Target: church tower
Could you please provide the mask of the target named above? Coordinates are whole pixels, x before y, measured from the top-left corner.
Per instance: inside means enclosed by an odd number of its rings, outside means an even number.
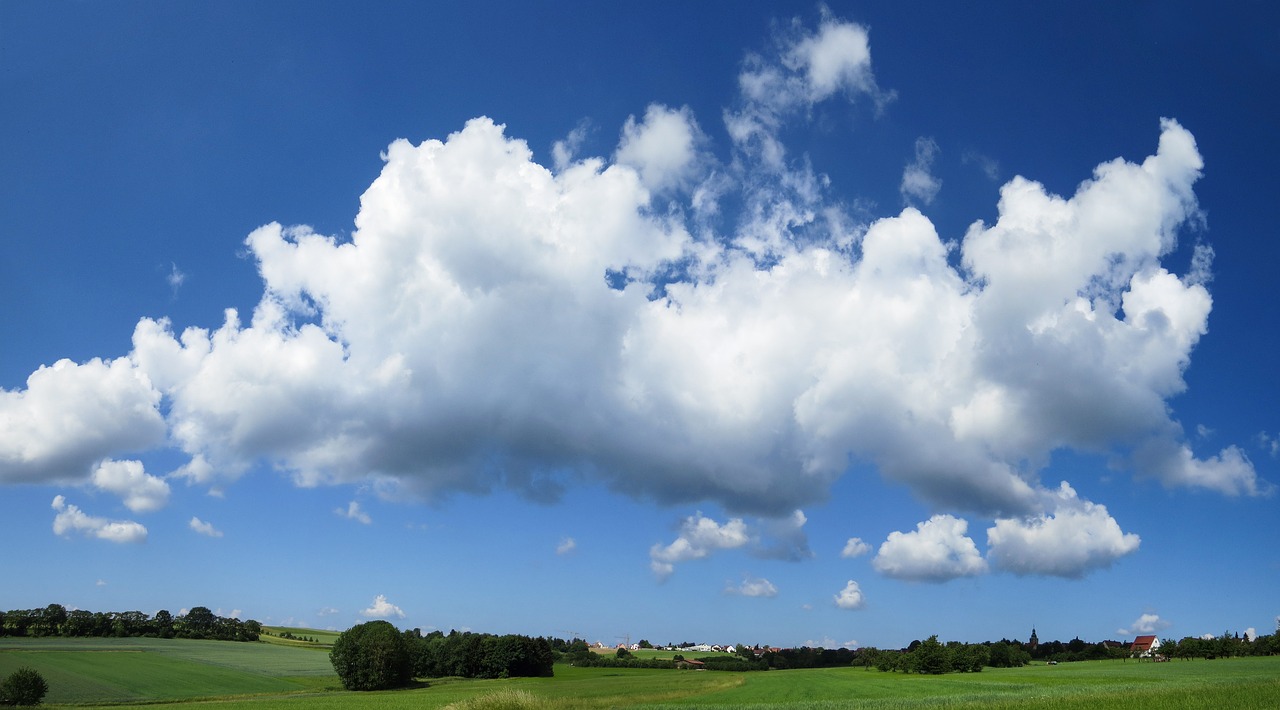
[[[1029,648],[1032,650],[1037,649],[1039,641],[1034,626],[1028,643]]]

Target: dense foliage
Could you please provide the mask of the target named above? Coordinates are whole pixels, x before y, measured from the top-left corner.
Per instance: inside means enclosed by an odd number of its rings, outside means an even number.
[[[26,706],[39,704],[49,689],[46,682],[37,671],[27,667],[21,667],[0,682],[0,705],[13,706]]]
[[[0,612],[0,636],[26,637],[136,637],[181,638],[239,641],[258,641],[262,626],[255,620],[246,621],[218,616],[205,607],[196,606],[185,614],[175,617],[168,610],[160,610],[153,617],[139,611],[113,612],[68,611],[61,604],[51,604],[44,608]]]
[[[411,650],[413,673],[419,677],[444,677],[451,676],[469,678],[552,677],[556,655],[547,639],[518,635],[498,635],[452,631],[447,635],[436,630],[424,636],[415,630],[404,633]]]
[[[330,660],[344,687],[348,690],[368,691],[403,687],[409,684],[413,675],[409,647],[403,635],[387,621],[372,621],[357,625],[340,634],[333,644],[330,654]]]
[[[1213,638],[1193,637],[1186,637],[1177,642],[1171,638],[1162,640],[1158,653],[1168,658],[1188,660],[1197,658],[1210,659],[1249,656],[1259,656],[1280,654],[1280,631],[1276,634],[1260,636],[1251,641],[1238,633],[1225,632]]]

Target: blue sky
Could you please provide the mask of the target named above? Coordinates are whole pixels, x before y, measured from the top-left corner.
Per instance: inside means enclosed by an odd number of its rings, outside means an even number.
[[[4,3],[0,12],[0,535],[11,544],[0,608],[64,605],[99,610],[209,608],[265,622],[340,628],[377,616],[410,627],[618,639],[896,647],[935,633],[948,640],[1114,638],[1273,630],[1276,621],[1277,417],[1275,174],[1278,114],[1267,89],[1280,84],[1276,11],[1258,3],[989,3],[953,8],[935,3],[454,3]]]

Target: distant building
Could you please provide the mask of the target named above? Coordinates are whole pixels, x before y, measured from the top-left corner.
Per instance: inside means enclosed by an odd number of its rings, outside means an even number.
[[[1156,635],[1143,635],[1137,636],[1131,647],[1131,652],[1133,656],[1144,658],[1152,657],[1162,644]]]

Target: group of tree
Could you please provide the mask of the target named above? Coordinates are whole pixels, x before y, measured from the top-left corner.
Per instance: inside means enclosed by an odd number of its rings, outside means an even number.
[[[298,641],[308,643],[319,643],[318,639],[313,637],[296,635],[291,632],[286,630],[279,633],[278,637],[282,639]],[[263,630],[264,634],[271,635],[271,632]]]
[[[378,690],[408,686],[414,678],[454,677],[491,679],[495,678],[552,676],[556,655],[547,639],[516,635],[498,635],[452,631],[448,635],[436,630],[424,636],[419,630],[400,631],[387,621],[372,621],[357,625],[339,635],[330,651],[330,659],[344,687],[350,690]]]
[[[980,672],[986,667],[1012,667],[1024,665],[1029,659],[1025,651],[1015,644],[1001,642],[985,644],[972,644],[952,641],[943,645],[934,634],[923,641],[915,641],[904,650],[882,650],[872,647],[860,649],[854,664],[887,672],[900,672],[934,675],[955,672]]]
[[[1195,659],[1210,659],[1249,656],[1260,656],[1280,654],[1280,633],[1260,636],[1251,639],[1238,633],[1226,632],[1215,637],[1186,637],[1180,640],[1175,640],[1171,638],[1162,640],[1158,653],[1168,658],[1188,660]]]
[[[47,681],[36,671],[28,667],[20,667],[0,682],[0,705],[9,706],[27,706],[39,704],[48,690]]]
[[[263,629],[258,621],[219,617],[206,607],[195,607],[186,613],[175,617],[168,610],[159,610],[153,617],[139,611],[115,612],[92,612],[85,610],[68,610],[61,604],[51,604],[43,608],[0,612],[0,636],[27,637],[139,637],[205,639],[239,641],[257,641]]]

